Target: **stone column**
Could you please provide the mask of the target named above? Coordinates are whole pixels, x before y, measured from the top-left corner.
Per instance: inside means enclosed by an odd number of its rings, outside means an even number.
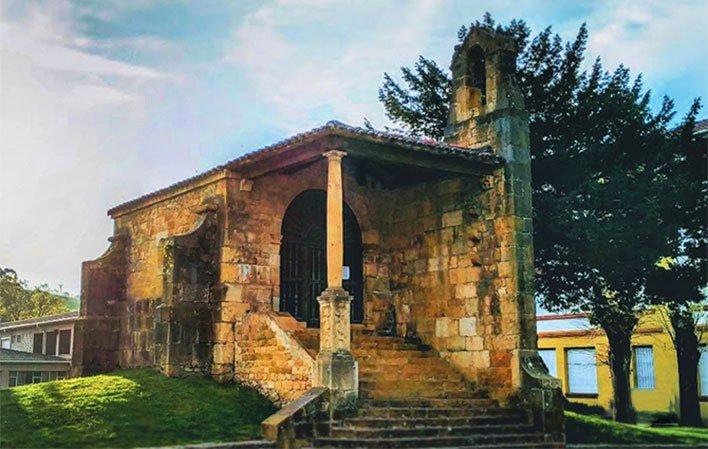
[[[327,270],[328,288],[317,298],[320,305],[320,350],[317,357],[317,371],[316,380],[318,385],[330,389],[331,393],[333,410],[344,407],[348,408],[358,396],[358,366],[351,352],[350,313],[352,297],[342,288],[343,244],[343,193],[341,160],[346,153],[339,151],[329,151],[323,155],[328,161],[327,204]]]

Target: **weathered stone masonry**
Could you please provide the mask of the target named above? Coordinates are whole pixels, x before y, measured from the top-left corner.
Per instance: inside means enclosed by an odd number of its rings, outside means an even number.
[[[327,179],[332,169],[323,155],[332,150],[341,152],[343,198],[356,217],[361,233],[363,268],[363,321],[356,329],[380,335],[395,335],[425,342],[469,380],[492,387],[495,397],[555,387],[538,381],[534,315],[530,169],[526,112],[513,79],[513,47],[509,39],[474,31],[457,50],[453,62],[454,96],[445,144],[368,131],[333,122],[238,159],[196,177],[110,210],[116,226],[109,250],[97,260],[84,263],[82,275],[82,318],[77,328],[74,364],[78,373],[93,373],[121,367],[153,366],[172,376],[200,372],[224,381],[237,380],[252,385],[280,404],[294,400],[323,379],[317,373],[317,352],[296,336],[305,326],[279,310],[281,294],[280,261],[283,218],[292,200],[305,191],[328,191]]]

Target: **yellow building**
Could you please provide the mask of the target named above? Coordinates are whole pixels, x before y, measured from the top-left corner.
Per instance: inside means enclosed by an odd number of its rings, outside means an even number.
[[[537,320],[539,353],[553,375],[561,380],[564,393],[569,401],[590,405],[598,405],[610,411],[613,395],[610,368],[608,362],[608,343],[604,332],[591,326],[585,314],[539,316]],[[631,379],[633,404],[639,415],[663,412],[679,413],[678,371],[675,350],[671,338],[663,324],[664,319],[658,311],[642,316],[632,339],[633,353]],[[699,393],[701,397],[701,410],[704,422],[708,423],[708,350],[703,350],[699,367]],[[708,343],[708,336],[704,331],[701,342]]]

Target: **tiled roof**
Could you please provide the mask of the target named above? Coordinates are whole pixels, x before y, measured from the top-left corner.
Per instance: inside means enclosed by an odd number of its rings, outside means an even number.
[[[8,349],[0,349],[0,362],[7,363],[66,363],[70,363],[69,361],[60,357],[56,356],[25,352]]]
[[[694,134],[696,135],[708,133],[708,119],[704,119],[696,122],[694,128]]]
[[[409,150],[423,153],[456,158],[472,161],[492,166],[499,166],[503,164],[503,160],[489,147],[474,149],[453,145],[427,138],[419,138],[393,132],[375,130],[351,126],[338,121],[332,120],[321,126],[293,136],[268,146],[253,151],[199,174],[158,190],[118,205],[108,210],[108,215],[112,215],[116,211],[129,207],[177,188],[185,186],[195,181],[228,169],[235,169],[265,155],[282,150],[292,145],[328,135],[338,135],[362,138],[373,142],[390,144],[399,147],[403,151]]]
[[[46,316],[27,319],[14,321],[4,322],[0,323],[0,330],[7,328],[26,327],[24,326],[36,325],[45,323],[50,322],[62,321],[76,318],[80,315],[78,311],[73,311],[60,314]]]

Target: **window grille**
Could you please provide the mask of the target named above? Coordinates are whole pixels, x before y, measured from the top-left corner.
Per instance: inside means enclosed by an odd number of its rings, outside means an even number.
[[[651,389],[655,388],[655,377],[654,368],[653,351],[651,346],[634,347],[634,373],[635,387],[639,389]]]
[[[9,371],[9,387],[13,387],[19,385],[19,376],[17,371]]]
[[[700,395],[703,396],[708,396],[708,347],[704,345],[701,349],[701,354],[699,360],[699,373]]]
[[[595,395],[598,393],[597,376],[596,353],[594,348],[583,348],[581,349],[568,349],[566,353],[566,357],[568,381],[568,394],[590,394]]]

